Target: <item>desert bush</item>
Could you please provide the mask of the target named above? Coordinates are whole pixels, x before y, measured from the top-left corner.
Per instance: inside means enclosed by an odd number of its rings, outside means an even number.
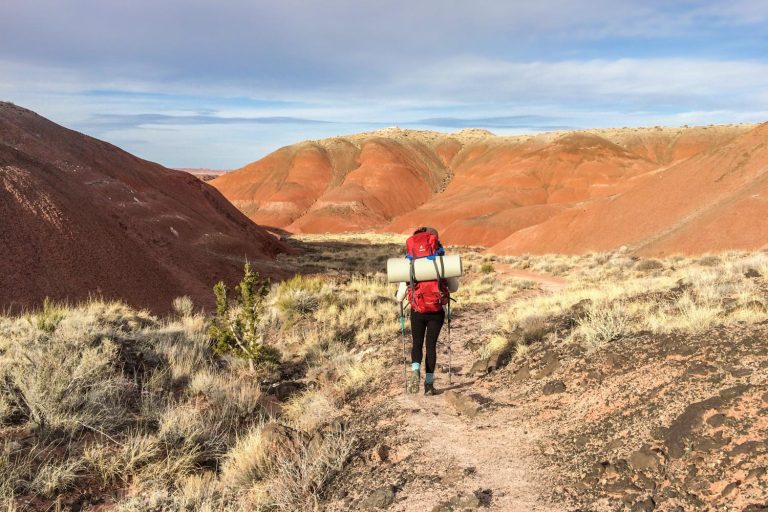
[[[480,272],[484,274],[490,274],[494,272],[495,270],[493,264],[490,262],[485,262],[481,265],[480,270]]]
[[[635,269],[639,271],[643,271],[656,270],[664,268],[663,263],[655,259],[646,259],[640,261],[635,265]]]
[[[173,496],[173,508],[184,511],[205,512],[219,512],[236,510],[237,495],[226,490],[213,471],[206,471],[200,474],[189,475],[180,482],[177,493]]]
[[[135,399],[136,384],[126,376],[116,372],[114,368],[120,353],[118,345],[108,338],[101,338],[95,341],[85,340],[60,339],[54,335],[53,339],[39,338],[35,343],[19,348],[8,354],[3,366],[8,380],[8,389],[14,393],[13,401],[22,406],[24,415],[43,429],[53,429],[73,433],[84,428],[95,431],[114,432],[124,425],[128,417],[128,409]]]
[[[269,481],[269,503],[280,511],[308,510],[317,510],[329,482],[341,469],[356,447],[356,439],[345,431],[338,431],[325,434],[318,441],[301,445],[291,457],[280,458],[276,460],[275,474]]]
[[[173,310],[181,317],[191,317],[193,314],[194,306],[193,302],[191,298],[187,296],[182,296],[174,299],[172,303]]]
[[[44,300],[42,310],[36,313],[29,315],[29,321],[38,329],[47,333],[51,333],[55,330],[59,323],[64,317],[64,308],[56,304],[47,297]]]
[[[356,355],[342,367],[341,378],[337,383],[337,389],[344,397],[348,398],[356,394],[367,387],[373,387],[380,382],[381,372],[384,365],[383,359],[372,354],[364,352]]]
[[[708,256],[704,256],[697,260],[698,265],[708,267],[714,267],[720,265],[722,261],[719,256],[709,255]]]
[[[308,432],[315,430],[320,426],[328,422],[337,416],[338,410],[333,399],[329,397],[327,391],[312,389],[308,389],[294,396],[285,404],[284,411],[284,417],[295,428]]]
[[[489,340],[480,350],[480,359],[486,359],[492,356],[492,355],[500,353],[508,349],[510,345],[509,339],[505,336],[498,334],[494,334]]]
[[[679,299],[672,304],[658,308],[647,316],[647,327],[654,332],[666,332],[679,331],[695,333],[706,330],[718,321],[723,308],[718,303],[706,298],[698,298],[690,292],[685,292]]]
[[[245,487],[268,476],[274,464],[273,456],[270,452],[270,447],[262,434],[263,425],[256,425],[238,439],[235,445],[227,454],[222,466],[221,475],[221,481],[226,485],[237,489]]]
[[[577,325],[572,334],[584,344],[588,350],[595,350],[607,343],[632,332],[633,323],[625,301],[615,301],[617,302],[599,303],[593,304],[587,309],[586,314],[577,321]]]
[[[228,299],[226,285],[221,281],[214,286],[214,292],[216,299],[216,315],[209,329],[209,333],[213,341],[215,352],[219,354],[233,354],[240,357],[246,358],[256,364],[279,362],[279,352],[273,347],[269,346],[260,330],[260,319],[264,312],[264,300],[269,292],[269,283],[252,270],[250,265],[247,261],[244,266],[243,278],[237,288],[236,307],[231,307]]]
[[[35,476],[30,485],[30,490],[39,495],[49,497],[53,497],[63,492],[72,488],[78,479],[85,472],[85,462],[80,459],[75,458],[60,462],[53,461],[45,463],[37,469]]]
[[[106,486],[123,484],[128,482],[130,478],[138,475],[154,461],[158,460],[162,454],[161,447],[156,436],[138,431],[129,432],[117,445],[114,441],[92,443],[86,446],[83,451],[83,460],[93,475]]]
[[[279,284],[275,293],[274,305],[278,312],[286,319],[291,320],[310,315],[320,308],[324,300],[328,300],[331,296],[329,289],[318,277],[308,278],[300,275],[296,276]]]
[[[34,477],[35,468],[29,454],[20,455],[18,454],[11,455],[7,450],[0,450],[0,505],[7,504],[10,510],[14,510],[11,505],[15,496],[26,491]]]

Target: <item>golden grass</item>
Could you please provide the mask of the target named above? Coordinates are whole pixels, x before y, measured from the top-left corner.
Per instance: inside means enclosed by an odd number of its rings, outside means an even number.
[[[52,496],[81,486],[129,489],[116,510],[296,510],[320,508],[326,487],[354,449],[355,439],[347,433],[326,431],[340,417],[347,402],[368,389],[379,389],[387,362],[381,347],[400,336],[399,311],[393,299],[395,289],[382,274],[386,257],[400,255],[404,236],[350,234],[342,236],[298,236],[300,243],[319,245],[316,251],[297,258],[337,272],[294,278],[274,287],[266,300],[267,310],[259,332],[293,364],[304,369],[297,377],[303,389],[286,400],[280,421],[295,432],[296,444],[276,459],[265,453],[260,436],[265,414],[261,382],[275,382],[275,368],[252,369],[241,360],[213,355],[207,333],[208,319],[184,296],[174,301],[174,314],[164,320],[120,303],[93,301],[79,305],[44,304],[42,309],[18,317],[0,316],[0,417],[0,423],[41,433],[33,449],[0,450],[0,500],[13,504],[20,495]],[[735,252],[691,258],[638,259],[622,251],[575,256],[488,257],[468,248],[463,252],[466,270],[454,309],[475,307],[496,313],[496,329],[478,349],[482,358],[503,353],[521,359],[539,342],[575,343],[596,352],[616,340],[643,331],[654,333],[697,333],[717,325],[768,321],[768,254]],[[565,277],[568,286],[550,293],[534,282],[505,274],[507,266]]]
[[[555,294],[545,294],[515,302],[497,317],[498,329],[508,336],[521,336],[526,324],[539,318],[550,325],[550,331],[558,324],[571,322],[574,326],[561,332],[551,332],[556,338],[569,343],[581,343],[588,351],[596,350],[615,339],[643,331],[658,333],[698,333],[717,325],[727,325],[735,323],[752,323],[768,320],[765,293],[768,288],[768,256],[764,253],[730,252],[696,258],[677,256],[665,259],[634,259],[622,253],[604,253],[579,256],[548,255],[540,258],[526,257],[506,258],[506,262],[520,268],[538,269],[555,268],[567,278],[568,286]]]
[[[265,443],[262,434],[262,425],[256,425],[238,439],[235,445],[227,455],[222,466],[220,480],[229,487],[242,488],[249,486],[254,482],[268,476],[274,463],[269,452],[269,447]]]

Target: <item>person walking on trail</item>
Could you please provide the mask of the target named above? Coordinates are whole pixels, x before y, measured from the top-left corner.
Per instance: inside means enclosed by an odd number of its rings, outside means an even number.
[[[411,375],[408,380],[407,391],[411,393],[418,393],[421,377],[422,361],[425,369],[424,384],[424,395],[435,395],[434,376],[437,357],[437,341],[446,318],[446,305],[449,311],[450,293],[458,291],[459,285],[458,278],[441,278],[436,264],[437,280],[417,282],[412,271],[411,282],[401,282],[395,296],[400,305],[406,298],[411,306],[410,316],[412,337],[411,360]],[[444,254],[444,250],[440,244],[437,230],[429,227],[423,227],[416,230],[406,243],[409,258],[426,257],[433,259]],[[424,357],[424,345],[426,341],[426,357]]]

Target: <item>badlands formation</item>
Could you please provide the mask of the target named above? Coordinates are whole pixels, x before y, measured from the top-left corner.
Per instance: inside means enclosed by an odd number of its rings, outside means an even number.
[[[188,173],[172,170],[138,158],[111,145],[60,126],[18,106],[4,102],[0,104],[0,270],[0,310],[12,311],[39,306],[44,299],[78,301],[93,296],[124,300],[136,307],[146,307],[159,312],[168,311],[175,296],[188,295],[201,305],[212,304],[211,285],[219,280],[235,281],[242,273],[242,257],[247,257],[266,274],[273,267],[266,261],[284,249],[280,242],[247,219],[216,190]]]
[[[299,143],[282,149],[210,182],[256,223],[299,233],[362,231],[408,232],[423,223],[436,226],[447,243],[484,246],[499,254],[584,253],[625,247],[642,256],[759,248],[766,242],[760,221],[768,211],[765,182],[768,158],[768,124],[665,128],[631,128],[549,133],[531,136],[502,137],[483,130],[471,129],[448,134],[390,128],[368,133]]]

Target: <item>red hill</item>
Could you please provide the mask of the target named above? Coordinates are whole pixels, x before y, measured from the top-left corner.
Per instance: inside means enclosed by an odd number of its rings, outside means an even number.
[[[269,273],[274,267],[267,261],[285,248],[226,201],[217,190],[187,173],[171,170],[138,158],[111,145],[54,124],[26,109],[0,102],[0,309],[36,308],[44,298],[75,301],[87,298],[91,294],[122,299],[133,305],[160,311],[168,310],[173,297],[187,294],[202,306],[211,304],[211,285],[218,280],[234,281],[241,271],[243,258],[250,258],[256,267]]]
[[[501,253],[542,252],[578,252],[613,249],[625,244],[645,253],[692,252],[761,246],[766,240],[748,219],[728,225],[723,215],[741,215],[741,209],[760,208],[740,196],[760,174],[764,128],[731,125],[714,127],[613,129],[552,133],[534,136],[498,137],[483,130],[465,130],[452,134],[394,129],[302,143],[282,149],[259,161],[211,182],[256,222],[298,232],[328,232],[374,230],[406,232],[424,223],[436,226],[447,242],[488,246]],[[741,166],[752,171],[731,176],[719,177],[724,169]],[[691,231],[705,226],[714,230],[706,233]]]

